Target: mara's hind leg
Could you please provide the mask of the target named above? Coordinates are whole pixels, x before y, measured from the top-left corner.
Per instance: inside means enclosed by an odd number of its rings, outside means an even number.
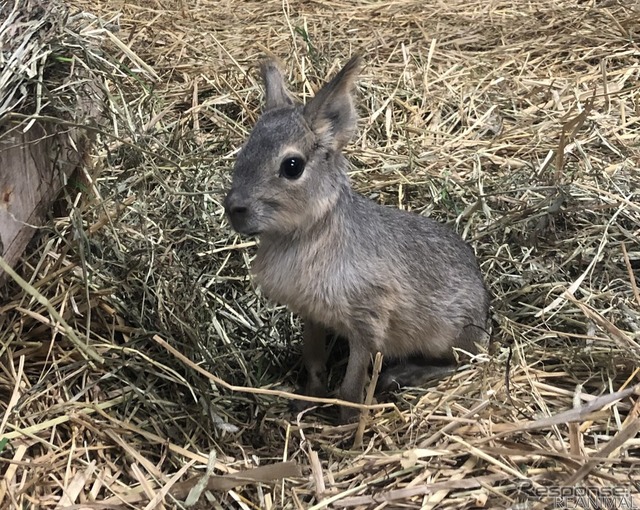
[[[376,393],[383,393],[392,391],[396,391],[404,387],[420,387],[443,378],[455,372],[457,367],[454,363],[440,365],[436,365],[425,360],[398,360],[384,368],[379,377],[376,387]]]
[[[384,367],[376,386],[376,392],[380,393],[397,390],[404,387],[421,387],[450,375],[455,372],[459,361],[469,360],[468,355],[475,355],[478,351],[478,347],[486,345],[488,338],[488,334],[483,328],[472,325],[463,328],[459,335],[453,343],[450,353],[439,359],[433,359],[420,355],[416,355],[401,359],[393,360]]]

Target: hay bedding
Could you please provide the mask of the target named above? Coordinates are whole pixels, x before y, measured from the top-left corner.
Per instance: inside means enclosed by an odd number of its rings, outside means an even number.
[[[96,20],[87,22],[101,33],[101,49],[78,56],[106,86],[109,126],[100,133],[90,181],[66,194],[67,213],[53,217],[17,270],[24,280],[6,286],[0,311],[2,418],[2,508],[182,508],[190,490],[199,508],[546,508],[555,501],[534,497],[535,487],[575,484],[626,487],[638,506],[640,319],[640,192],[639,5],[635,2],[607,1],[383,2],[159,2],[69,2],[70,9],[120,23],[114,37]],[[305,98],[356,49],[365,52],[366,65],[359,83],[360,134],[348,149],[355,188],[378,201],[448,221],[474,244],[494,297],[492,346],[471,365],[430,388],[404,390],[370,413],[361,426],[334,426],[322,413],[291,416],[285,392],[294,389],[299,369],[299,321],[255,292],[247,275],[255,243],[232,234],[224,220],[221,202],[235,154],[259,113],[261,94],[254,66],[266,50],[284,59],[296,92]],[[90,48],[86,32],[78,31],[75,48]],[[334,385],[344,366],[334,363]]]

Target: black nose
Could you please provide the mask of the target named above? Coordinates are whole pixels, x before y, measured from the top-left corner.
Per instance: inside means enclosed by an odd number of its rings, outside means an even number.
[[[233,224],[235,224],[243,219],[247,215],[248,211],[248,207],[245,202],[241,199],[234,193],[230,192],[226,197],[224,205],[225,211],[228,216],[231,220]]]
[[[227,210],[227,214],[237,217],[245,215],[248,209],[244,206],[239,206],[235,205],[237,206],[232,206]]]

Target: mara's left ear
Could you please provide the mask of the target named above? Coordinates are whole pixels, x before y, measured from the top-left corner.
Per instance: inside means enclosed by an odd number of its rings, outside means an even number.
[[[286,106],[290,106],[294,104],[293,100],[287,89],[283,76],[275,60],[271,59],[266,59],[261,62],[260,68],[265,87],[265,111],[275,108]]]
[[[357,120],[357,116],[352,97],[352,91],[360,66],[361,60],[360,55],[353,56],[337,75],[331,81],[321,88],[311,101],[304,106],[304,116],[315,133],[328,139],[335,149],[341,149],[349,142],[355,131]]]

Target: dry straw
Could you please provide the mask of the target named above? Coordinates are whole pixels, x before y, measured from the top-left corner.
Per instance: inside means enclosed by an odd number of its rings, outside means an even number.
[[[640,258],[640,57],[637,2],[564,0],[288,2],[274,1],[108,2],[77,0],[65,7],[31,0],[2,4],[2,130],[36,114],[72,122],[63,97],[75,90],[65,55],[92,74],[105,92],[108,124],[99,130],[92,166],[81,183],[67,188],[62,214],[59,207],[16,270],[21,275],[3,289],[0,310],[0,388],[2,392],[0,507],[10,508],[183,508],[195,501],[195,508],[548,508],[555,500],[534,496],[550,486],[618,487],[639,506]],[[248,270],[256,245],[231,233],[220,206],[235,154],[259,113],[261,96],[255,65],[267,51],[283,59],[295,92],[304,100],[356,50],[364,53],[366,65],[359,83],[360,133],[348,149],[354,187],[375,200],[447,221],[474,245],[493,295],[493,341],[487,353],[431,387],[401,391],[367,413],[361,426],[334,426],[330,407],[295,416],[288,409],[299,368],[299,322],[283,308],[266,302],[252,286]],[[337,355],[331,365],[334,385],[345,365]],[[25,5],[42,10],[29,18]]]

